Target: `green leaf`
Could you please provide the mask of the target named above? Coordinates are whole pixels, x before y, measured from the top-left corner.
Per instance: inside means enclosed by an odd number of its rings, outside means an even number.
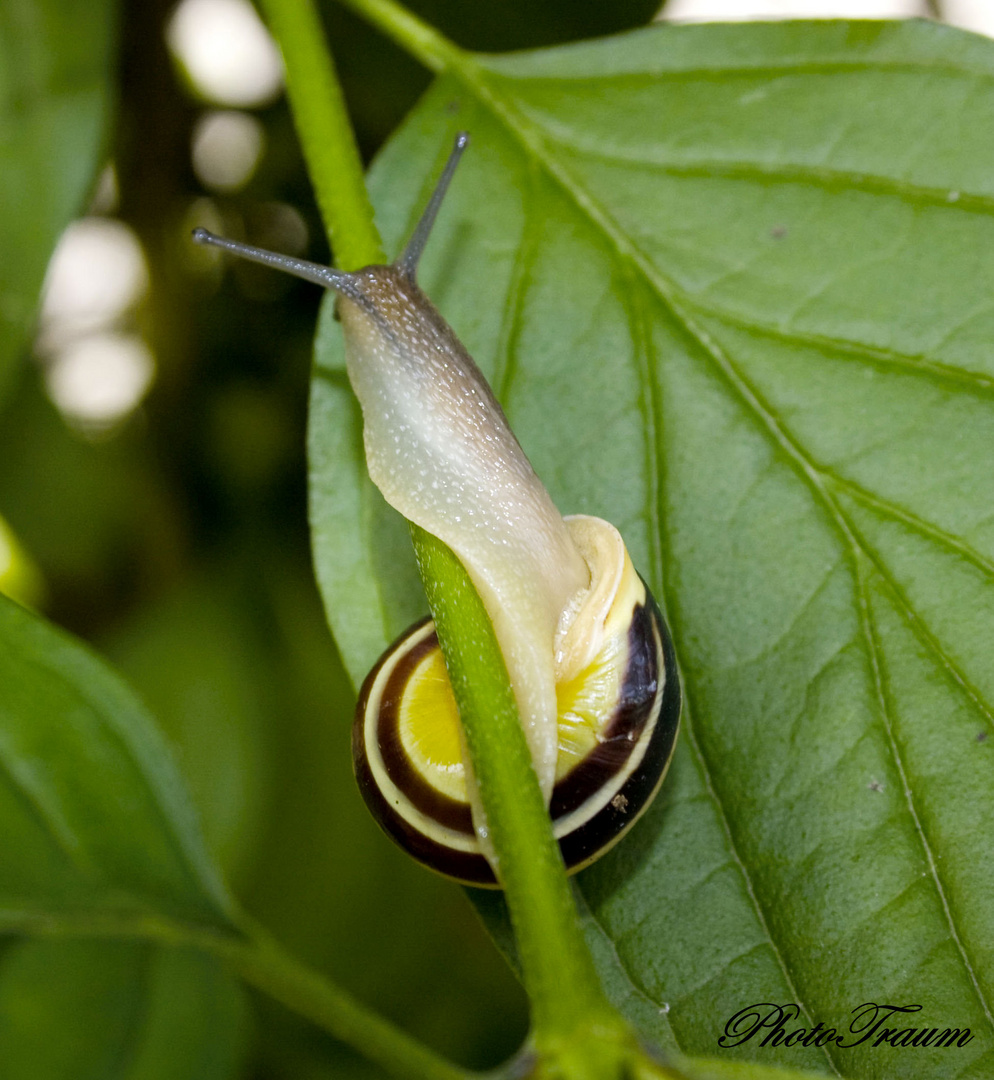
[[[272,676],[247,609],[245,579],[232,568],[239,565],[238,555],[229,551],[229,562],[211,567],[162,598],[136,611],[103,645],[108,655],[151,706],[158,724],[177,751],[186,784],[198,811],[207,845],[229,881],[246,878],[266,815],[272,753],[266,693]]]
[[[193,951],[163,948],[145,943],[26,940],[9,947],[0,960],[0,1059],[4,1080],[222,1080],[237,1075],[244,1053],[248,1018],[245,997],[235,979],[223,972],[215,960]]]
[[[0,393],[28,339],[45,270],[58,236],[77,212],[91,187],[101,159],[105,126],[111,102],[112,47],[116,5],[113,0],[100,0],[82,5],[59,0],[6,0],[0,10],[0,249],[4,254],[0,269]]]
[[[0,930],[102,931],[124,933],[150,922],[167,922],[189,932],[231,930],[230,903],[206,853],[184,788],[153,722],[124,684],[82,646],[7,599],[0,597],[0,833],[3,837],[3,856],[0,860]]]
[[[692,1055],[746,1058],[850,1076],[983,1077],[994,1071],[994,532],[994,442],[994,103],[994,44],[926,23],[804,23],[729,27],[667,27],[542,53],[476,60],[438,81],[373,170],[372,189],[388,251],[400,249],[457,127],[474,138],[426,255],[421,282],[490,378],[526,451],[563,511],[595,513],[615,522],[670,617],[686,690],[683,737],[661,797],[627,840],[579,878],[613,994],[635,1020],[648,1004],[665,1013],[674,1046]],[[311,429],[312,507],[318,575],[344,659],[356,682],[407,615],[422,608],[412,564],[363,472],[359,427],[327,309],[318,340]],[[847,1028],[864,1002],[923,1007],[896,1027],[971,1028],[964,1048],[760,1046],[758,1038],[723,1052],[717,1044],[733,1014],[757,1002],[798,1003],[798,1025]]]
[[[807,1070],[799,1071],[755,1064],[748,1062],[690,1059],[680,1061],[679,1066],[686,1080],[812,1080],[818,1075]]]

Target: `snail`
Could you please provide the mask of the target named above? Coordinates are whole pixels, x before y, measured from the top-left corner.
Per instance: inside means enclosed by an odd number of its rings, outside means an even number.
[[[415,282],[417,265],[468,137],[461,134],[411,239],[395,264],[345,272],[227,240],[196,228],[193,239],[333,289],[345,337],[348,374],[363,411],[365,449],[370,476],[393,508],[448,545],[463,563],[490,617],[522,720],[533,764],[567,869],[579,870],[612,846],[643,812],[659,788],[673,752],[682,698],[671,637],[657,604],[633,566],[616,527],[586,514],[562,518],[533,470],[484,377],[454,333]],[[424,864],[467,885],[498,886],[499,871],[470,766],[464,757],[457,709],[432,622],[417,623],[385,652],[363,684],[353,729],[353,755],[358,785],[371,811],[385,831]]]

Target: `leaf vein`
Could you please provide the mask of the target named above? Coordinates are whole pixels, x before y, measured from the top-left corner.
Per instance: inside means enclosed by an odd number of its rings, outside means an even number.
[[[660,421],[662,410],[660,399],[661,389],[654,374],[657,369],[658,358],[655,353],[638,279],[633,276],[630,264],[626,261],[620,265],[629,287],[624,290],[624,304],[632,337],[637,376],[641,387],[639,406],[645,434],[645,466],[648,479],[646,507],[647,527],[652,563],[653,583],[665,616],[667,615],[665,589],[665,568],[660,524],[664,490],[663,463],[666,457],[662,452]]]
[[[922,184],[871,172],[828,165],[797,162],[751,160],[726,157],[697,157],[692,160],[670,160],[650,159],[618,149],[610,150],[560,138],[555,143],[590,161],[598,161],[606,165],[638,166],[646,170],[679,178],[698,178],[748,181],[770,186],[790,184],[820,188],[829,191],[858,191],[862,193],[889,197],[919,207],[938,207],[954,213],[969,213],[984,216],[994,215],[994,196]]]
[[[833,352],[839,356],[869,363],[882,368],[893,368],[912,375],[928,377],[950,389],[971,391],[983,396],[994,395],[994,377],[966,370],[897,351],[842,339],[773,326],[706,303],[685,293],[681,293],[681,300],[700,315],[711,318],[754,335],[777,341],[792,346]]]
[[[901,587],[887,568],[879,553],[863,536],[855,534],[860,551],[872,564],[890,591],[898,607],[908,624],[919,639],[935,656],[938,662],[956,688],[965,695],[987,723],[990,730],[994,733],[994,707],[986,701],[983,695],[957,666],[911,603]]]
[[[878,72],[909,74],[929,73],[960,80],[994,81],[994,70],[920,60],[891,60],[876,58],[863,61],[848,58],[835,60],[787,60],[781,63],[766,60],[752,64],[742,63],[714,68],[702,65],[631,72],[610,71],[585,75],[546,74],[537,76],[531,73],[520,76],[504,68],[509,66],[503,57],[485,57],[486,69],[503,79],[526,82],[532,85],[576,83],[585,87],[605,80],[617,85],[625,82],[651,84],[660,81],[699,79],[719,82],[741,77],[757,76],[779,78],[792,75],[827,74]],[[631,35],[659,33],[659,27],[650,27]],[[565,46],[557,50],[561,54],[567,53],[571,47]],[[512,63],[517,59],[513,56],[509,58]]]
[[[835,470],[823,466],[822,471],[830,480],[853,496],[858,501],[876,510],[881,514],[901,523],[925,537],[946,548],[970,563],[994,582],[994,560],[982,554],[969,544],[893,502],[873,494],[856,482],[839,474]]]
[[[502,317],[498,340],[493,384],[497,399],[506,404],[510,390],[517,368],[517,349],[522,331],[525,298],[531,282],[532,273],[538,249],[538,230],[534,205],[539,197],[533,174],[530,170],[528,179],[529,187],[528,196],[524,200],[524,217],[520,239],[518,243],[511,278],[502,309]]]

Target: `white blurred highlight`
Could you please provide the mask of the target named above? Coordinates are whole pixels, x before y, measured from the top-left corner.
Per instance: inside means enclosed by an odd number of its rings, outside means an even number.
[[[181,0],[168,23],[166,34],[168,45],[201,95],[219,104],[234,107],[251,107],[267,104],[279,95],[283,81],[282,59],[276,45],[250,3],[245,0]]]
[[[120,327],[148,291],[149,277],[145,256],[137,236],[124,222],[92,216],[71,224],[61,238],[49,266],[43,292],[39,330],[34,348],[44,367],[48,394],[67,420],[88,433],[101,433],[125,418],[139,404],[153,381],[155,365],[151,350],[137,334],[123,332]]]
[[[112,332],[84,336],[59,352],[47,366],[46,381],[49,395],[67,418],[88,429],[102,430],[116,423],[139,404],[152,383],[155,367],[153,356],[147,345],[136,335]]]
[[[121,222],[104,218],[92,217],[82,219],[70,225],[61,237],[48,268],[42,297],[40,350],[49,352],[78,334],[107,325],[120,317],[143,297],[148,287],[148,271],[141,245],[133,231]]]
[[[941,7],[944,20],[953,25],[990,36],[994,35],[994,4],[989,0],[943,0]]]
[[[253,174],[263,153],[264,128],[256,118],[242,111],[213,111],[202,116],[195,126],[192,138],[192,159],[194,170],[205,187],[224,192],[234,192],[243,187]]]
[[[921,0],[668,0],[660,16],[667,21],[727,21],[806,18],[848,18],[871,19],[921,16],[927,13],[926,4]]]

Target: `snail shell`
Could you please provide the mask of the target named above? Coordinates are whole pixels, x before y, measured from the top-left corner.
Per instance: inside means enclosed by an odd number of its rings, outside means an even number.
[[[460,341],[415,282],[417,264],[467,138],[461,135],[409,244],[396,263],[349,273],[242,245],[195,229],[194,239],[313,281],[336,292],[349,376],[363,410],[365,452],[371,478],[395,510],[444,542],[463,563],[489,615],[505,662],[538,780],[568,864],[578,869],[612,844],[637,817],[658,787],[673,748],[681,699],[672,645],[659,609],[632,566],[617,529],[593,517],[562,518],[523,452],[488,384]],[[407,634],[379,663],[364,685],[354,737],[356,771],[364,796],[383,827],[425,863],[461,880],[493,885],[496,860],[470,763],[461,755],[458,718],[431,629],[424,624]]]
[[[594,517],[565,518],[569,531],[607,534],[607,564],[594,568],[594,583],[608,579],[599,603],[584,605],[572,626],[578,633],[589,618],[602,622],[589,636],[599,643],[574,674],[557,685],[557,764],[550,805],[553,827],[567,870],[580,870],[613,846],[639,817],[658,791],[672,755],[680,716],[680,691],[670,633],[650,592],[636,572],[614,527]],[[431,619],[416,623],[384,653],[363,684],[353,728],[353,761],[360,790],[380,826],[419,861],[445,875],[467,884],[489,887],[497,885],[493,869],[477,839],[460,744],[458,712]]]

